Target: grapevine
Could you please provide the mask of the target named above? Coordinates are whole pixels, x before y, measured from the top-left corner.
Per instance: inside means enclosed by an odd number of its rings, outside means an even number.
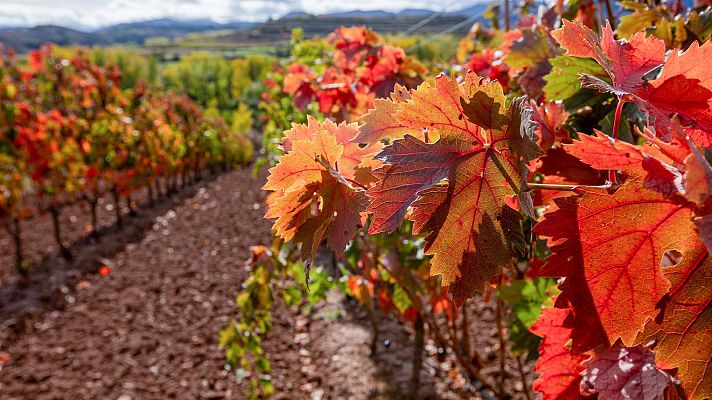
[[[29,53],[27,64],[19,63],[11,49],[0,53],[0,127],[0,218],[15,239],[17,269],[24,273],[28,267],[23,260],[20,233],[21,221],[46,212],[51,213],[56,241],[64,258],[71,258],[72,254],[63,243],[59,215],[63,207],[74,202],[85,201],[90,205],[92,226],[95,236],[97,227],[96,207],[99,197],[109,194],[113,196],[118,226],[122,224],[120,200],[125,197],[131,209],[131,194],[146,187],[151,201],[160,194],[175,189],[178,177],[184,185],[191,179],[197,179],[204,169],[247,163],[250,157],[250,143],[227,127],[220,119],[206,116],[198,105],[186,96],[162,91],[143,82],[134,83],[130,89],[121,89],[122,72],[116,64],[96,65],[84,49],[70,53],[45,46]]]

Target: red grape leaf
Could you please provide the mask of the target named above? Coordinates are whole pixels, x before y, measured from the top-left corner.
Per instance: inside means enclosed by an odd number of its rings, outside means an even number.
[[[562,142],[570,142],[570,136],[565,124],[570,114],[565,109],[563,101],[551,101],[538,105],[532,100],[533,118],[538,124],[539,144],[541,148],[548,150],[554,145]]]
[[[551,35],[557,40],[570,56],[595,59],[604,69],[612,80],[611,84],[598,80],[615,92],[634,93],[644,86],[643,76],[664,62],[665,42],[652,36],[646,36],[645,32],[640,32],[631,37],[628,41],[615,39],[609,22],[602,29],[602,36],[600,37],[584,25],[563,19],[563,28],[552,31]]]
[[[433,143],[410,136],[395,141],[379,155],[385,165],[373,173],[381,180],[369,190],[370,203],[369,210],[373,215],[369,234],[396,230],[410,205],[417,232],[425,230],[430,232],[426,239],[426,254],[433,255],[430,274],[441,275],[443,285],[451,285],[450,291],[458,302],[470,297],[499,274],[511,262],[511,252],[499,220],[506,197],[519,196],[525,160],[535,156],[538,148],[532,144],[533,129],[526,121],[522,124],[522,100],[506,108],[503,90],[498,82],[485,83],[470,73],[461,85],[453,78],[438,76],[433,84],[426,83],[411,93],[411,99],[400,105],[393,118],[415,131],[425,131],[424,137],[438,140]]]
[[[670,117],[677,113],[684,126],[691,126],[690,133],[696,144],[709,147],[712,137],[712,65],[708,62],[712,57],[712,45],[709,41],[700,47],[695,41],[685,52],[680,54],[676,51],[671,52],[663,67],[662,72],[658,77],[640,90],[635,94],[644,101],[638,103],[652,115],[656,118],[655,124],[659,136],[663,136],[666,140],[670,140]]]
[[[305,65],[298,63],[294,63],[288,66],[287,73],[284,78],[283,91],[293,96],[295,105],[299,109],[303,109],[310,103],[315,91],[311,83],[315,79],[317,75]]]
[[[659,192],[668,197],[676,193],[684,194],[682,174],[678,169],[656,157],[646,154],[643,149],[667,160],[667,156],[660,152],[657,148],[650,146],[644,148],[632,145],[622,141],[615,140],[596,130],[594,136],[579,134],[579,140],[569,145],[563,145],[567,152],[595,168],[601,170],[619,170],[631,175],[645,175],[643,186]]]
[[[413,222],[413,232],[418,233],[431,231],[436,228],[436,222],[432,217],[441,205],[444,204],[448,196],[448,187],[444,185],[437,185],[422,191],[418,194],[418,198],[413,204],[410,218]]]
[[[700,235],[701,239],[705,245],[708,250],[708,252],[712,252],[712,215],[705,215],[694,220],[696,226]]]
[[[665,47],[664,41],[640,32],[634,35],[629,41],[621,40],[614,40],[612,30],[608,24],[603,28],[602,37],[598,36],[585,26],[564,20],[564,27],[551,33],[567,51],[571,56],[595,59],[606,71],[613,81],[611,85],[593,76],[582,76],[584,86],[590,87],[603,91],[608,91],[635,101],[643,109],[656,119],[654,123],[658,136],[670,141],[670,119],[674,114],[678,114],[693,140],[699,145],[708,147],[712,145],[712,64],[704,61],[712,58],[712,45],[709,41],[701,46],[695,41],[683,54],[673,50],[665,61],[664,57]],[[643,78],[659,65],[663,65],[662,71],[656,79],[648,82]]]
[[[580,400],[580,390],[581,372],[585,369],[581,364],[588,356],[570,354],[567,344],[571,338],[571,329],[566,327],[564,323],[570,313],[570,309],[547,308],[542,311],[538,320],[531,326],[530,331],[543,339],[538,349],[539,357],[534,370],[540,374],[533,384],[533,391],[542,393],[542,400]]]
[[[685,168],[684,179],[684,191],[686,198],[702,207],[712,193],[712,167],[702,153],[697,147],[694,141],[680,125],[676,115],[671,121],[671,126],[674,134],[672,139],[677,141],[681,144],[676,154],[680,158],[684,157],[682,162]]]
[[[707,161],[698,149],[694,148],[688,157],[685,162],[686,172],[684,176],[684,182],[686,197],[690,200],[702,205],[709,197],[712,193],[712,169]]]
[[[642,346],[626,347],[616,345],[601,352],[596,353],[592,358],[585,363],[586,369],[583,379],[583,386],[588,387],[602,399],[613,400],[643,399],[648,400],[667,400],[666,393],[672,386],[673,380],[667,373],[657,368],[655,361],[655,354]]]
[[[426,82],[410,93],[411,99],[400,104],[394,116],[403,126],[408,126],[410,134],[419,137],[421,131],[426,131],[424,142],[434,143],[440,138],[440,134],[453,134],[459,132],[471,137],[475,141],[482,144],[484,139],[479,127],[466,117],[460,99],[468,100],[475,94],[472,92],[482,92],[480,78],[473,73],[468,73],[465,82],[460,84],[456,79],[442,75],[435,78],[434,82]],[[491,108],[504,109],[503,95],[490,103],[501,101],[501,103],[491,104]],[[496,88],[492,86],[486,90],[492,91],[491,96],[496,96]],[[498,92],[503,92],[499,84]]]
[[[432,186],[445,179],[453,165],[465,157],[470,146],[466,141],[450,141],[443,139],[434,144],[425,143],[407,134],[404,139],[394,141],[392,145],[385,148],[377,157],[388,164],[372,172],[379,182],[368,190],[368,194],[371,201],[367,210],[373,214],[369,228],[369,233],[373,234],[385,231],[392,232],[399,227],[408,208],[415,200],[419,192]]]
[[[313,258],[321,242],[326,238],[329,246],[341,255],[349,241],[354,237],[356,228],[361,224],[361,213],[366,207],[366,198],[363,192],[353,188],[347,180],[338,171],[338,163],[347,164],[352,161],[344,151],[345,146],[336,142],[338,130],[349,128],[345,123],[337,126],[332,123],[320,124],[312,119],[309,126],[297,125],[291,130],[286,132],[289,152],[280,158],[279,163],[270,170],[270,174],[263,189],[278,192],[280,196],[272,201],[265,218],[276,218],[273,229],[277,235],[288,241],[292,240],[302,244],[302,250],[305,256]],[[354,173],[352,169],[347,171],[350,175]]]
[[[665,275],[672,284],[672,288],[661,302],[661,312],[657,319],[648,323],[644,332],[637,341],[644,344],[654,342],[653,351],[660,366],[666,369],[677,369],[677,377],[690,400],[708,398],[712,392],[712,308],[712,286],[712,260],[704,247],[696,240],[698,244],[697,251],[691,255],[695,262],[691,264],[683,262],[665,269]]]
[[[584,163],[570,153],[559,147],[554,147],[547,150],[544,156],[537,160],[537,165],[536,172],[543,174],[544,176],[559,177],[561,183],[566,183],[586,185],[600,185],[604,183],[601,177],[601,172],[593,168],[588,164]]]
[[[673,202],[661,194],[643,187],[641,178],[630,177],[613,195],[602,189],[585,189],[582,196],[555,199],[559,209],[549,213],[534,229],[535,233],[550,238],[553,252],[540,272],[543,276],[566,277],[560,288],[562,292],[558,301],[571,303],[574,318],[573,347],[576,352],[585,351],[600,345],[607,345],[619,339],[629,346],[648,320],[657,316],[656,304],[668,292],[670,285],[661,268],[661,261],[666,251],[678,251],[682,257],[680,263],[685,266],[694,261],[689,254],[698,241],[692,218],[692,204]]]
[[[677,193],[684,194],[685,190],[683,186],[683,177],[679,170],[671,165],[664,162],[657,158],[645,155],[643,161],[642,166],[647,173],[644,183],[645,187],[662,193],[664,196],[669,197]]]
[[[568,145],[563,145],[566,152],[576,157],[585,163],[596,169],[603,170],[639,171],[644,157],[644,155],[639,148],[625,142],[618,140],[614,140],[610,137],[599,131],[595,130],[593,136],[582,134],[578,135],[580,140]]]
[[[576,157],[570,154],[560,147],[552,147],[547,150],[544,156],[537,160],[536,167],[531,169],[543,175],[543,179],[542,183],[551,184],[580,185],[602,185],[606,182],[602,172],[593,168],[589,165],[582,162]],[[570,196],[570,192],[550,190],[537,190],[532,193],[535,206],[539,206],[556,207],[553,201],[554,198]]]

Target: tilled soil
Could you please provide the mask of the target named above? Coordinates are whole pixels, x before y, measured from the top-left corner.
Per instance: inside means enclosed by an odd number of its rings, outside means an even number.
[[[234,314],[234,298],[247,274],[243,266],[251,245],[269,242],[269,223],[262,219],[262,195],[257,181],[245,170],[230,173],[220,177],[156,218],[152,226],[139,243],[131,244],[104,263],[112,269],[109,275],[90,274],[81,277],[70,287],[60,287],[64,304],[28,317],[19,336],[8,335],[0,351],[8,352],[10,359],[0,371],[0,392],[5,399],[91,399],[244,398],[243,390],[225,368],[224,357],[217,344],[218,331]],[[298,371],[298,365],[286,359],[282,366],[276,362],[274,378],[279,388],[289,385],[290,367]],[[281,337],[279,330],[290,325],[288,313],[277,311],[274,337]],[[289,349],[296,355],[299,349]]]
[[[21,287],[10,279],[0,279],[0,391],[1,399],[246,399],[246,388],[225,367],[225,358],[217,343],[219,329],[235,316],[234,298],[248,275],[244,265],[251,245],[270,243],[269,223],[262,219],[264,194],[259,190],[261,179],[254,179],[248,170],[230,172],[200,186],[193,187],[151,209],[145,209],[121,231],[111,231],[97,244],[85,241],[73,246],[77,258],[69,263],[58,257],[43,264],[33,280]],[[412,353],[412,331],[394,318],[382,317],[379,326],[379,343],[375,356],[370,354],[372,329],[366,311],[333,292],[309,317],[279,304],[273,313],[273,328],[263,346],[272,361],[272,378],[278,399],[397,399],[407,393]],[[436,348],[429,342],[421,378],[420,398],[482,398],[477,391],[468,390],[453,366],[435,359]],[[489,367],[496,368],[497,340],[488,304],[477,312],[482,319],[475,345]],[[509,393],[517,392],[510,361]],[[94,273],[100,264],[112,270],[105,276]],[[28,232],[29,237],[40,236],[38,232]],[[108,225],[109,214],[101,218]],[[529,379],[531,365],[525,365]],[[7,243],[0,243],[3,254]]]
[[[50,214],[46,212],[21,222],[22,253],[24,261],[32,268],[40,267],[44,262],[50,262],[58,254],[59,249],[53,234],[53,227]],[[69,247],[73,245],[82,245],[92,241],[88,234],[92,231],[90,208],[88,202],[79,200],[62,208],[60,212],[60,222],[63,245]],[[18,281],[19,275],[15,273],[15,250],[13,240],[7,230],[0,229],[0,260],[0,284],[4,285]],[[107,194],[97,199],[97,230],[104,234],[111,230],[117,219],[115,205],[110,195]],[[148,202],[148,194],[143,190],[132,194],[131,200],[134,207],[146,206]],[[129,210],[126,197],[121,197],[119,207],[123,219],[129,218]]]

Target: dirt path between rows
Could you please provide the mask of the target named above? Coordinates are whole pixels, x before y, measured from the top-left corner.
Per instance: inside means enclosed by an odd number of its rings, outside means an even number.
[[[157,217],[144,238],[105,261],[113,270],[107,277],[93,274],[80,277],[72,287],[61,287],[63,305],[29,317],[21,336],[4,345],[0,350],[9,353],[10,360],[0,370],[0,392],[5,399],[91,399],[244,398],[242,389],[224,366],[224,357],[217,345],[218,331],[234,313],[234,298],[247,274],[243,266],[250,245],[264,243],[270,239],[269,224],[263,220],[262,193],[248,170],[227,173],[199,189],[194,194]],[[275,365],[275,380],[291,375],[289,369],[298,370],[298,365],[285,363],[285,367]],[[281,328],[290,326],[288,315],[278,315],[275,333],[279,338]]]

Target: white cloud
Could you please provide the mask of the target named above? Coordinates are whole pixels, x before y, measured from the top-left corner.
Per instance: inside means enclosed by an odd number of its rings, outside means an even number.
[[[357,9],[364,10],[382,9],[393,11],[409,8],[424,8],[438,10],[444,6],[442,2],[415,0],[369,0],[329,2],[322,0],[58,0],[2,0],[3,4],[0,8],[0,25],[10,25],[29,26],[41,24],[55,24],[89,29],[124,22],[163,18],[190,19],[210,19],[218,22],[241,21],[260,21],[271,17],[276,18],[292,11],[301,10],[310,13],[319,14]],[[458,4],[461,2],[448,1],[444,4]]]

